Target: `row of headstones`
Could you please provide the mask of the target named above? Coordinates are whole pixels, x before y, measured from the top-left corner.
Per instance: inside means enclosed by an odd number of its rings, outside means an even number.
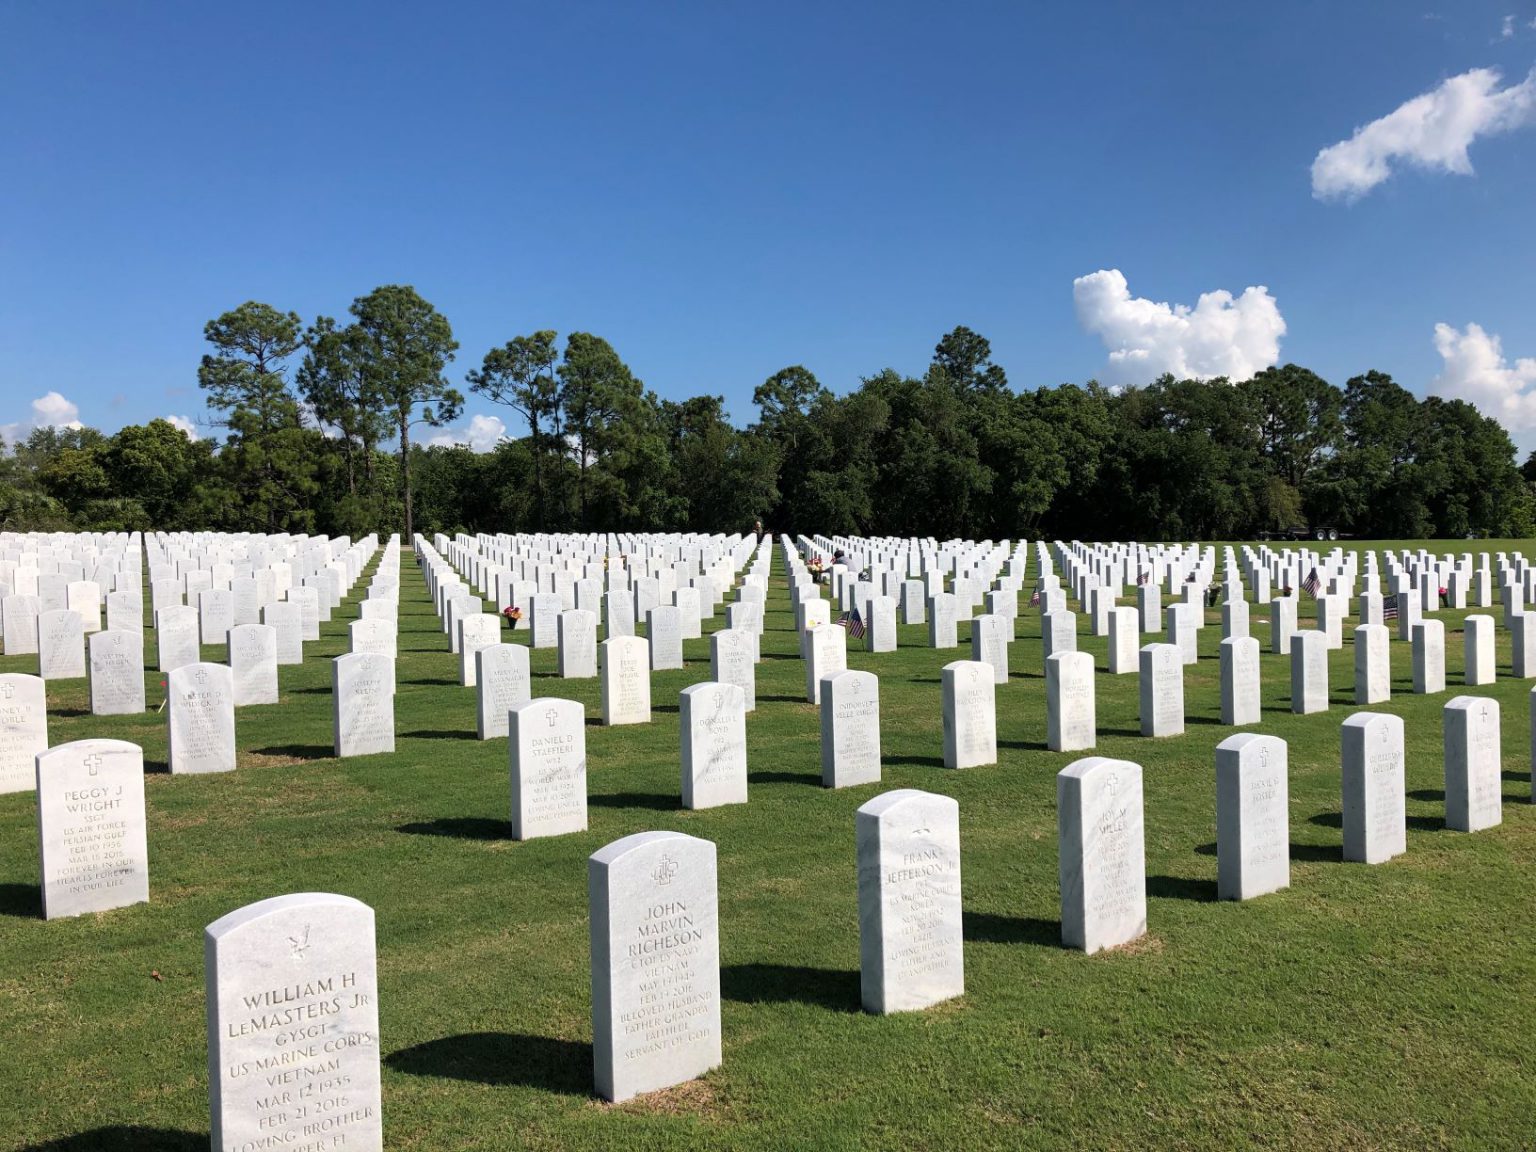
[[[1183,665],[1196,662],[1196,608],[1180,603],[1170,611],[1170,644],[1134,648],[1142,614],[1132,608],[1116,608],[1111,615],[1108,666],[1112,674],[1140,671],[1140,716],[1143,735],[1162,737],[1184,732]],[[1094,664],[1090,656],[1076,651],[1076,615],[1060,610],[1046,613],[1042,626],[1047,702],[1047,746],[1054,751],[1080,751],[1095,746]],[[1221,643],[1222,723],[1237,726],[1260,722],[1259,642],[1247,636],[1246,603],[1227,604],[1228,638]],[[946,669],[945,720],[947,765],[995,763],[995,702],[976,690],[963,703],[949,690],[959,670],[953,665]],[[1288,630],[1292,668],[1292,711],[1306,715],[1329,708],[1328,632],[1312,630],[1285,629],[1284,601],[1275,602],[1277,636]],[[808,701],[817,702],[817,688],[826,674],[846,668],[845,628],[824,625],[813,585],[797,601],[797,622],[802,629]],[[1356,704],[1374,704],[1390,699],[1389,631],[1381,624],[1356,628]],[[1443,623],[1432,620],[1414,625],[1414,686],[1417,693],[1437,693],[1445,690]],[[976,618],[971,637],[973,661],[991,666],[993,683],[1007,683],[1009,672],[1008,646],[1012,620],[989,614]],[[1492,617],[1467,617],[1465,679],[1470,687],[1493,682],[1495,673]],[[1515,675],[1536,677],[1536,644],[1522,645],[1516,633]]]
[[[606,607],[610,620],[610,634],[633,634],[634,625],[644,621],[651,607],[670,604],[681,608],[686,630],[695,612],[702,618],[713,617],[736,573],[752,553],[754,541],[737,537],[698,537],[679,544],[677,538],[632,537],[625,540],[626,551],[617,551],[617,546],[590,548],[590,540],[565,544],[569,551],[548,552],[519,545],[516,537],[462,537],[433,551],[467,576],[469,584],[484,597],[493,598],[499,611],[516,606],[525,610],[520,626],[536,628],[539,617],[550,617],[549,634],[553,633],[552,617],[559,612],[579,608],[596,612]],[[615,593],[627,594],[628,599],[617,597],[603,605],[604,596]],[[535,596],[558,597],[558,608],[548,599],[533,603]]]
[[[1383,554],[1379,565],[1376,551],[1355,552],[1336,547],[1325,556],[1309,550],[1255,548],[1244,545],[1240,559],[1231,547],[1224,548],[1222,565],[1227,598],[1242,598],[1250,586],[1254,603],[1268,604],[1273,589],[1298,588],[1315,573],[1320,593],[1349,597],[1362,577],[1368,591],[1378,591],[1382,577],[1405,610],[1412,606],[1425,613],[1438,606],[1441,588],[1451,608],[1465,609],[1471,594],[1482,608],[1493,607],[1492,590],[1496,576],[1503,602],[1536,599],[1536,574],[1524,556],[1480,553],[1475,569],[1472,553],[1436,558],[1426,551]],[[1215,578],[1215,548],[1190,545],[1148,547],[1124,544],[1066,545],[1058,541],[1048,552],[1042,543],[1042,565],[1055,554],[1080,600],[1087,602],[1086,590],[1099,585],[1119,595],[1122,586],[1134,579],[1160,591],[1195,584],[1202,595]]]
[[[236,625],[227,635],[229,666],[190,660],[167,672],[168,769],[173,774],[230,771],[236,767],[235,708],[278,702],[278,664],[298,661],[281,659],[280,630],[270,625]],[[367,628],[390,630],[388,654],[356,651],[333,662],[333,691],[337,755],[354,755],[393,750],[394,620],[359,621]],[[46,686],[42,678],[10,673],[0,677],[0,793],[32,789],[31,757],[47,744]],[[89,639],[91,708],[94,715],[132,714],[145,711],[142,633],[124,629],[97,633]],[[394,613],[398,589],[398,540],[392,541],[370,587],[370,601]],[[353,624],[353,644],[362,635]]]
[[[530,583],[496,591],[501,609],[516,608],[521,612],[512,627],[530,629],[533,648],[559,648],[562,676],[595,676],[595,646],[599,617],[605,617],[608,637],[633,636],[637,622],[646,622],[648,635],[656,640],[657,667],[681,667],[681,641],[702,636],[703,621],[714,617],[721,600],[705,598],[698,587],[677,588],[672,594],[672,604],[660,604],[653,595],[616,588],[602,593],[599,581],[582,581],[572,605],[553,592],[534,592]],[[472,583],[466,584],[452,565],[422,540],[417,552],[452,652],[462,653],[459,618],[469,621],[474,643],[493,643],[503,624],[499,614],[484,613],[480,594]],[[760,635],[763,627],[762,611],[766,598],[766,571],[750,574],[738,591],[737,602],[727,606],[728,627],[748,628]],[[461,678],[467,684],[473,671],[473,653],[465,655]]]
[[[142,749],[125,741],[90,739],[34,751],[33,762],[41,845],[44,915],[50,919],[119,907],[149,899]],[[519,840],[570,833],[587,828],[586,759],[583,706],[573,701],[542,697],[510,709],[511,836]],[[1222,896],[1245,898],[1285,885],[1244,878],[1250,859],[1266,865],[1286,856],[1286,744],[1276,737],[1245,732],[1217,745],[1218,826],[1233,833],[1224,840],[1242,852],[1221,862]],[[1345,858],[1378,862],[1404,851],[1403,723],[1395,716],[1364,711],[1347,719],[1343,728]],[[738,688],[707,682],[689,687],[680,694],[683,806],[698,809],[745,802],[747,785],[744,715]],[[1457,696],[1443,707],[1446,824],[1454,830],[1475,831],[1500,823],[1501,783],[1500,705],[1487,697]],[[878,685],[871,673],[849,672],[825,682],[828,702],[823,713],[823,770],[834,787],[880,780]],[[1071,781],[1078,766],[1103,760],[1095,757],[1064,770],[1060,780]],[[1140,828],[1139,789],[1128,820]],[[1536,724],[1535,690],[1529,711]]]
[[[381,1138],[377,976],[373,910],[345,896],[310,894],[274,898],[238,910],[209,926],[206,936],[212,1128],[217,1147],[275,1135],[282,1145],[323,1134],[375,1148]],[[594,1087],[600,1097],[619,1102],[700,1076],[722,1063],[717,856],[714,843],[677,832],[644,832],[610,843],[588,862]],[[862,1006],[874,1014],[917,1011],[965,993],[959,806],[953,798],[903,788],[860,806],[855,817]],[[1132,942],[1147,932],[1143,769],[1131,762],[1094,756],[1065,767],[1057,777],[1061,942],[1090,954]],[[1223,742],[1216,751],[1218,898],[1243,901],[1286,888],[1290,882],[1287,748],[1277,737],[1243,733]],[[1376,865],[1406,851],[1403,727],[1399,717],[1364,712],[1345,722],[1342,737],[1343,858]],[[1495,702],[1460,697],[1445,710],[1447,824],[1471,832],[1499,822],[1499,718]],[[278,1067],[289,1072],[286,1083],[323,1081],[317,1093],[273,1091],[259,1075]],[[285,1028],[295,1020],[313,1021],[295,1043]]]
[[[0,533],[0,637],[7,655],[35,653],[36,616],[45,611],[77,610],[93,631],[100,629],[102,608],[105,603],[109,619],[122,617],[129,611],[120,593],[137,593],[141,585],[143,558],[140,535],[63,534],[44,536]]]
[[[615,619],[610,618],[610,639],[596,643],[597,615],[577,608],[556,615],[558,674],[564,678],[601,678],[604,724],[646,723],[651,720],[650,671],[683,668],[682,637],[675,610],[658,607],[650,611],[646,638],[615,633]],[[478,730],[481,740],[506,735],[508,709],[529,699],[529,651],[524,645],[501,643],[501,621],[481,609],[481,601],[431,546],[421,542],[422,569],[450,639],[450,650],[459,653],[461,684],[478,688]],[[712,680],[741,688],[747,712],[755,709],[755,664],[761,659],[755,626],[760,626],[766,590],[768,556],[762,551],[737,590],[739,600],[730,606],[731,626],[711,633]],[[537,628],[532,639],[538,647]],[[737,609],[747,610],[738,618]]]

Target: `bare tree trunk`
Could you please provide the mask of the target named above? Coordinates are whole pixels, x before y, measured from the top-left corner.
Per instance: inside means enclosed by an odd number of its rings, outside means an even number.
[[[413,510],[410,474],[410,458],[409,454],[410,444],[408,414],[402,414],[399,423],[400,435],[402,479],[403,490],[405,541],[414,541],[413,522]]]

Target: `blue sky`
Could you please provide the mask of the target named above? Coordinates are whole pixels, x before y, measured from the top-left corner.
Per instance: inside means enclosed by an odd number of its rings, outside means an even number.
[[[250,298],[312,316],[343,315],[351,299],[382,283],[411,283],[450,318],[460,345],[455,381],[494,345],[538,328],[597,332],[663,397],[720,393],[738,424],[752,420],[751,389],[778,368],[802,362],[838,392],[886,366],[919,374],[941,334],[960,323],[986,334],[1015,388],[1099,379],[1138,383],[1162,370],[1242,375],[1277,359],[1305,364],[1337,383],[1374,366],[1416,391],[1466,396],[1506,422],[1524,448],[1536,442],[1536,2],[1201,4],[614,4],[510,5],[59,3],[4,1],[0,15],[0,431],[75,419],[108,430],[161,415],[204,419],[195,373],[204,322]],[[453,436],[486,442],[510,412],[473,401]],[[1313,161],[1376,120],[1360,141]]]

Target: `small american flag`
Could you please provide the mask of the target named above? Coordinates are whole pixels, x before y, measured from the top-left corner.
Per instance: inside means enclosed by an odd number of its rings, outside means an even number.
[[[1138,585],[1142,585],[1146,584],[1150,573],[1145,570],[1139,570],[1136,582]]]
[[[1040,602],[1040,593],[1036,590],[1032,595],[1029,604],[1032,607],[1038,606]]]
[[[856,606],[851,613],[845,613],[838,619],[838,624],[847,628],[849,635],[855,639],[862,638],[865,634],[865,624]]]
[[[1399,614],[1399,596],[1394,594],[1383,599],[1383,617],[1384,621],[1397,619]]]
[[[1315,599],[1317,596],[1320,585],[1320,580],[1317,568],[1313,567],[1309,574],[1303,582],[1302,588],[1307,594]]]

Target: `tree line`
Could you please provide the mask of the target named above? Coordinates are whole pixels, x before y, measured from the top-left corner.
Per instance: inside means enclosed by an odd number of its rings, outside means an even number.
[[[754,389],[755,421],[737,427],[717,394],[669,400],[646,388],[606,339],[584,332],[533,331],[489,350],[463,377],[463,388],[502,408],[524,435],[503,439],[489,452],[421,443],[420,430],[457,421],[466,399],[446,373],[458,350],[449,321],[410,287],[387,285],[353,301],[346,322],[322,315],[306,326],[297,314],[251,301],[209,322],[198,376],[223,437],[193,440],[161,419],[106,435],[92,429],[39,428],[0,461],[0,527],[10,530],[192,530],[321,532],[742,531],[760,519],[771,531],[985,538],[1238,539],[1321,524],[1370,539],[1536,535],[1536,453],[1520,468],[1504,428],[1463,401],[1415,397],[1385,374],[1370,370],[1338,387],[1296,364],[1266,369],[1247,381],[1159,379],[1145,387],[1112,390],[1095,383],[1015,390],[982,336],[962,326],[943,336],[922,376],[880,370],[839,396],[801,366],[783,368]]]

